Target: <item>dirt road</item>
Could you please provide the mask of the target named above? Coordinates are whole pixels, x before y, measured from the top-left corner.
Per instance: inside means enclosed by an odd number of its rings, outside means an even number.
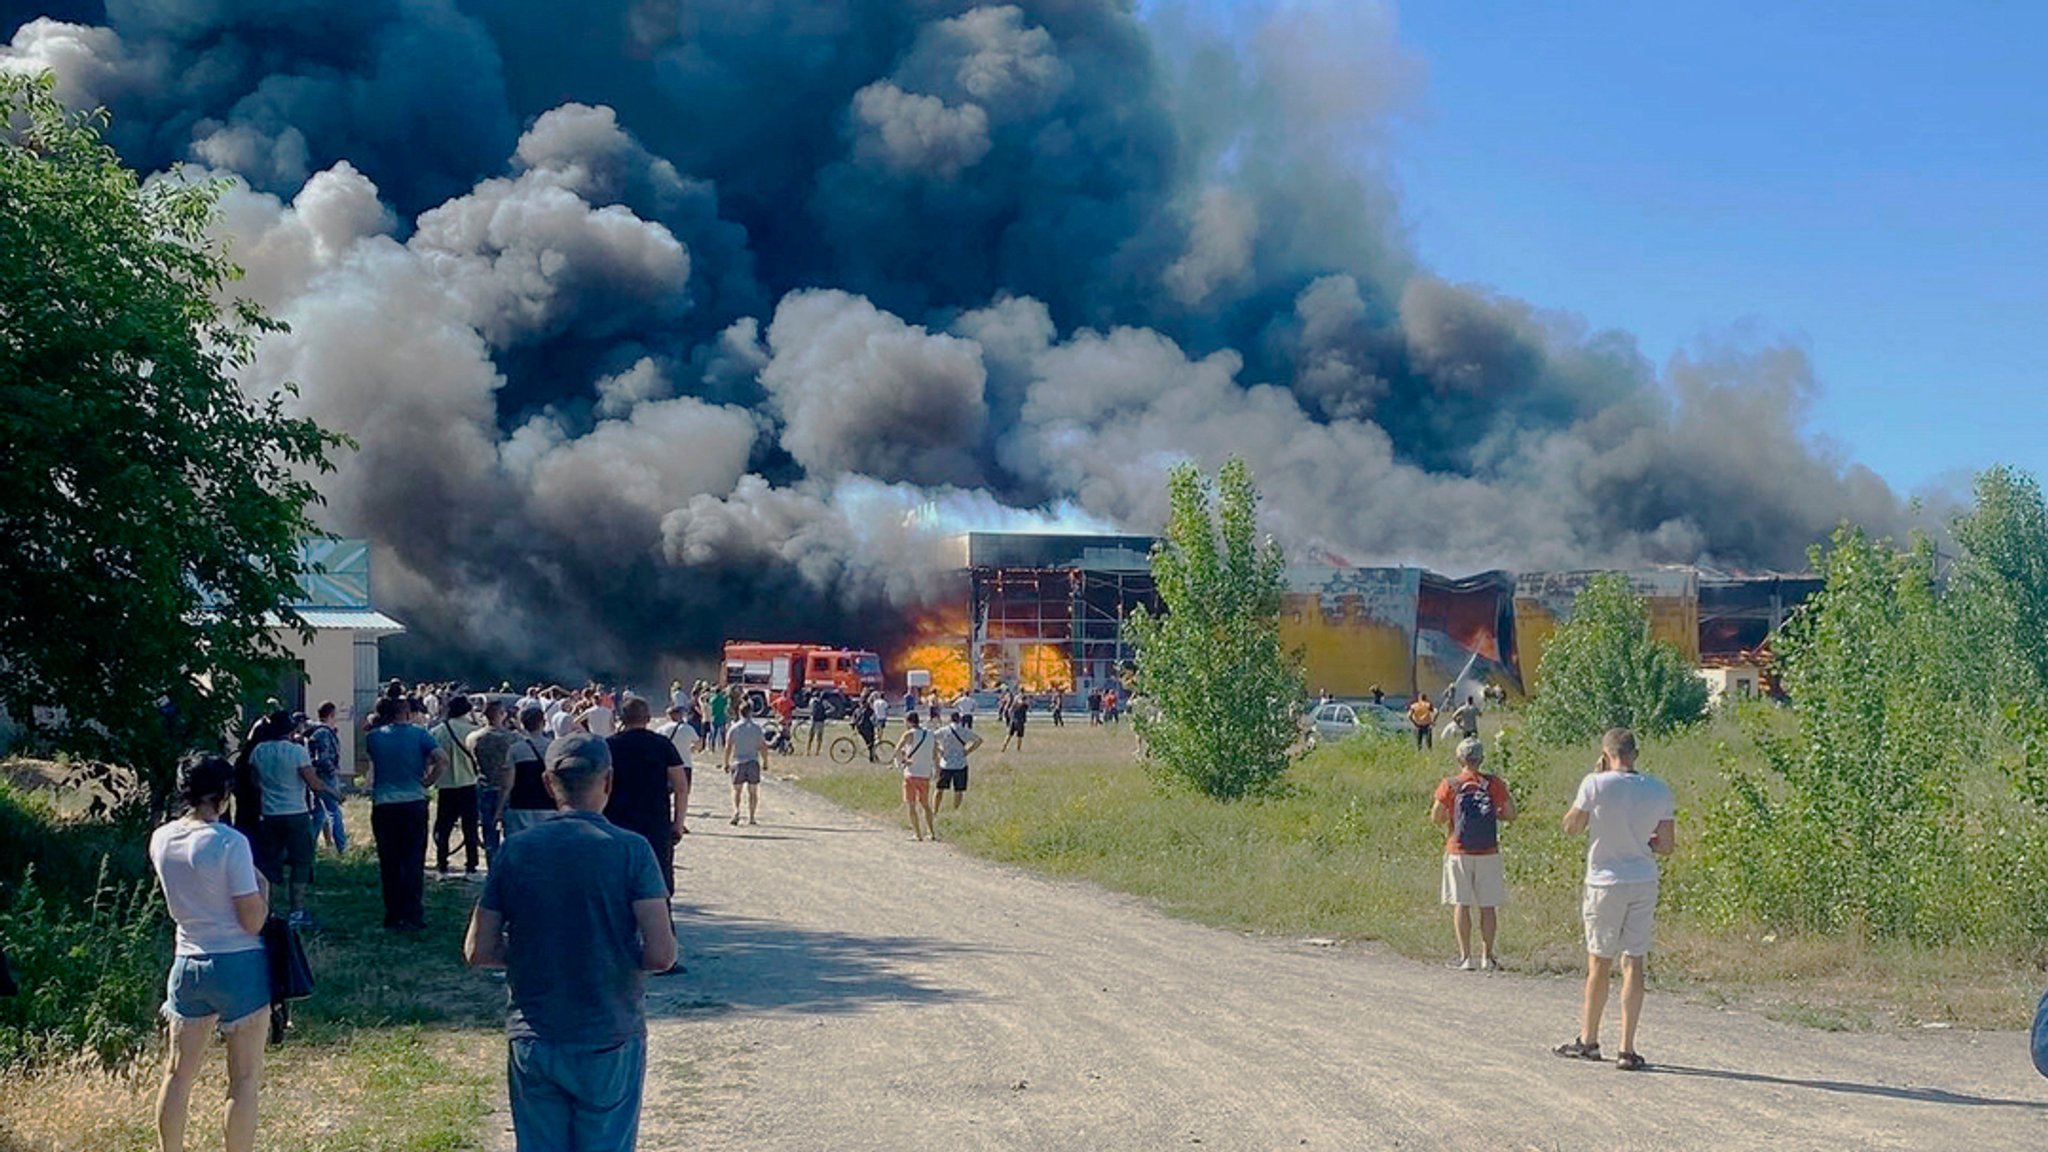
[[[1660,1071],[1636,1076],[1547,1054],[1573,1031],[1577,986],[1566,980],[1449,972],[1367,950],[1250,938],[1171,920],[1125,898],[973,860],[771,782],[758,829],[700,819],[684,848],[680,914],[688,976],[651,982],[651,1066],[642,1147],[658,1149],[1331,1149],[2007,1149],[2048,1147],[2048,1083],[2032,1073],[2019,1035],[1934,1032],[1900,1036],[1827,1034],[1652,995],[1641,1046]]]

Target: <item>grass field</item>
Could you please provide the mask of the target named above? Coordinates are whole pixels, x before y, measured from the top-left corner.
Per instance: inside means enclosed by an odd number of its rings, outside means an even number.
[[[1407,741],[1365,739],[1320,750],[1296,764],[1281,795],[1230,805],[1156,787],[1136,760],[1130,729],[1059,728],[1032,726],[1027,752],[997,753],[995,739],[977,756],[968,801],[960,812],[940,815],[940,834],[973,854],[1146,897],[1172,914],[1225,928],[1280,935],[1376,941],[1406,956],[1438,962],[1455,953],[1446,912],[1437,905],[1443,835],[1426,818],[1432,787],[1452,767],[1447,749],[1416,753]],[[1700,815],[1721,790],[1717,765],[1727,756],[1755,758],[1738,725],[1723,720],[1677,740],[1646,747],[1642,767],[1669,780],[1679,796],[1680,851],[1668,866],[1651,973],[1654,985],[1713,1002],[1737,1003],[1782,1019],[1832,1029],[1896,1028],[1932,1024],[2009,1028],[2023,1024],[2041,990],[2041,956],[1983,949],[1932,949],[1871,942],[1855,935],[1783,937],[1738,925],[1716,925],[1695,913]],[[1510,970],[1567,976],[1584,970],[1578,908],[1584,842],[1564,836],[1558,823],[1595,751],[1513,750],[1489,765],[1509,779],[1522,819],[1502,833],[1511,904],[1502,913],[1501,953]],[[892,770],[800,758],[780,760],[777,769],[843,806],[903,821],[898,779]],[[1482,733],[1495,747],[1495,720]]]
[[[409,938],[384,932],[375,860],[367,843],[368,805],[355,800],[348,811],[351,828],[366,834],[342,860],[323,853],[316,867],[312,908],[324,926],[307,944],[317,984],[314,997],[295,1005],[288,1043],[268,1053],[260,1107],[259,1149],[347,1152],[452,1152],[482,1146],[504,1118],[491,1112],[502,1088],[504,983],[461,965],[460,941],[478,886],[461,882],[427,884],[428,931]],[[114,1072],[60,1068],[0,1078],[0,1148],[123,1152],[154,1148],[153,1107],[160,1057],[153,1052],[130,1068]],[[190,1147],[218,1147],[220,1104],[225,1092],[224,1060],[217,1044],[194,1097]]]

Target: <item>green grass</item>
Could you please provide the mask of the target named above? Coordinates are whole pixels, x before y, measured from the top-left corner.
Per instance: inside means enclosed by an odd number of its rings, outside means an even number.
[[[1444,834],[1426,820],[1431,791],[1451,766],[1448,750],[1417,753],[1406,741],[1366,739],[1318,751],[1297,763],[1280,795],[1230,805],[1156,787],[1133,757],[1130,733],[1037,727],[1029,753],[981,753],[966,807],[940,816],[940,833],[973,854],[1149,898],[1171,914],[1226,928],[1273,934],[1379,941],[1405,956],[1438,960],[1453,950],[1447,915],[1437,902]],[[1776,1010],[1783,1005],[1872,1025],[1941,1020],[1976,1026],[2018,1026],[2031,1008],[2039,973],[2035,952],[2013,947],[1917,948],[1865,940],[1855,935],[1783,938],[1751,926],[1713,922],[1698,860],[1701,815],[1719,794],[1723,757],[1755,758],[1749,740],[1732,721],[1646,747],[1642,766],[1670,781],[1679,796],[1679,851],[1667,868],[1652,981],[1665,988]],[[1511,904],[1503,911],[1502,956],[1518,971],[1565,974],[1583,970],[1578,912],[1584,841],[1564,836],[1558,823],[1594,750],[1536,750],[1517,740],[1488,765],[1507,777],[1522,816],[1502,833]],[[902,820],[899,787],[894,772],[795,759],[804,785],[848,807]],[[1501,748],[1489,717],[1489,748]]]

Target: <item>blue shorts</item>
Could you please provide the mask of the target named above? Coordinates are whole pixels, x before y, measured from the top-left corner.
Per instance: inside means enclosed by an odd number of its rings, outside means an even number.
[[[266,953],[260,948],[217,955],[176,956],[170,969],[163,1014],[168,1019],[189,1021],[217,1016],[223,1033],[258,1016],[266,1018],[270,1002],[270,980]]]

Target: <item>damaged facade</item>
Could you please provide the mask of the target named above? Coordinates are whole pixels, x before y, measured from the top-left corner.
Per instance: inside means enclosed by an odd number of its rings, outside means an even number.
[[[1365,697],[1375,688],[1396,699],[1457,684],[1492,684],[1514,695],[1527,694],[1547,638],[1570,616],[1573,599],[1597,570],[1516,574],[1495,570],[1455,579],[1417,567],[1329,566],[1290,566],[1281,617],[1282,642],[1302,652],[1308,689],[1347,698]],[[1161,610],[1147,560],[1153,536],[1032,533],[970,533],[952,541],[959,588],[921,630],[918,642],[891,662],[892,669],[925,668],[943,692],[1021,684],[1029,690],[1084,692],[1107,683],[1132,655],[1121,622],[1138,605]],[[1751,577],[1684,566],[1628,572],[1632,588],[1646,603],[1653,634],[1695,664],[1718,667],[1767,663],[1766,638],[1822,584],[1817,578],[1777,574]]]

